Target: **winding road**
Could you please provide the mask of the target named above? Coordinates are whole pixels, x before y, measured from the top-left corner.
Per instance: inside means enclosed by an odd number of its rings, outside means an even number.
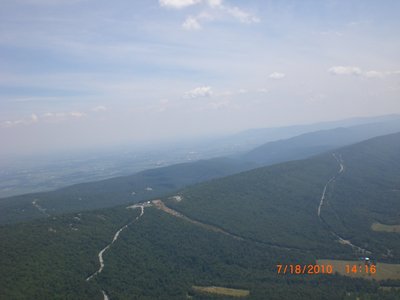
[[[187,221],[191,223],[202,227],[208,230],[220,233],[242,241],[249,240],[245,238],[226,231],[219,227],[194,220],[166,206],[164,202],[160,200],[155,200],[145,203],[137,204],[127,207],[131,209],[140,208],[142,212],[133,221],[123,226],[115,233],[111,242],[98,252],[99,268],[93,274],[86,278],[86,281],[89,281],[102,272],[105,265],[103,255],[118,239],[121,232],[134,222],[143,216],[145,207],[153,206],[169,214]],[[336,179],[344,173],[345,169],[344,163],[341,155],[337,156],[334,152],[332,155],[338,163],[340,168],[338,172],[333,177],[328,180],[323,189],[319,204],[317,210],[317,215],[320,221],[327,227],[329,231],[341,244],[351,246],[353,249],[365,254],[371,254],[371,252],[363,248],[353,244],[348,240],[345,239],[335,232],[323,218],[321,214],[322,209],[327,198],[326,194],[329,187]],[[251,240],[253,242],[264,244],[268,246],[288,250],[305,250],[303,249],[293,248]],[[41,211],[46,214],[45,210],[37,205],[36,200],[31,203]],[[108,296],[104,290],[101,290],[104,300],[109,300]]]
[[[338,177],[344,173],[345,169],[344,163],[341,155],[337,156],[334,152],[332,155],[338,163],[340,167],[339,171],[331,178],[329,180],[324,187],[320,201],[317,211],[318,218],[319,218],[321,222],[329,228],[329,232],[338,239],[339,243],[350,246],[351,247],[355,250],[361,253],[366,254],[371,254],[372,252],[368,250],[354,244],[350,241],[345,239],[332,229],[330,225],[321,217],[321,211],[323,206],[326,199],[326,192],[330,184],[335,181]]]
[[[142,217],[144,213],[144,209],[145,205],[143,204],[141,205],[134,205],[127,208],[141,208],[141,212],[139,216],[138,216],[131,222],[123,226],[115,233],[111,242],[98,253],[98,257],[99,263],[100,265],[98,270],[88,277],[87,276],[86,281],[89,281],[102,272],[104,268],[104,261],[103,256],[106,251],[118,240],[120,233],[124,230],[131,224],[136,221],[141,217]],[[106,294],[104,290],[101,290],[104,300],[109,300],[109,298],[107,294]]]
[[[344,165],[341,156],[339,158],[335,155],[337,154],[332,154],[333,156],[339,164],[340,166],[340,168],[337,174],[335,175],[328,181],[324,187],[320,202],[317,212],[319,218],[321,219],[320,215],[322,206],[323,206],[326,195],[326,191],[331,182],[335,181],[337,177],[341,175],[344,171]]]
[[[46,209],[42,207],[37,203],[38,199],[34,199],[34,201],[32,201],[32,205],[40,211],[40,212],[49,217],[51,215],[47,213]]]

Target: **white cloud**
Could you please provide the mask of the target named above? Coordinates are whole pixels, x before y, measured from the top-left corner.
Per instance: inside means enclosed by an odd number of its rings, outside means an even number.
[[[68,114],[72,117],[77,118],[81,118],[86,116],[86,113],[80,112],[74,111],[76,112],[71,112]]]
[[[222,0],[209,0],[207,1],[210,6],[213,7],[218,7],[222,5]]]
[[[1,123],[0,122],[1,127],[5,128],[16,127],[14,126],[25,125],[29,125],[35,123],[36,123],[39,121],[39,117],[35,114],[34,113],[28,118],[13,120],[8,120]]]
[[[327,71],[330,73],[334,75],[362,75],[362,72],[360,68],[353,66],[333,66]]]
[[[257,17],[251,14],[246,12],[235,6],[236,7],[227,7],[223,6],[223,9],[230,15],[238,20],[242,23],[256,23],[260,22],[260,19]]]
[[[400,74],[400,71],[379,71],[375,70],[363,71],[361,68],[353,66],[334,66],[330,68],[329,67],[328,72],[334,75],[353,75],[362,76],[366,78],[383,78],[388,76]]]
[[[201,0],[159,0],[159,2],[160,6],[164,7],[168,7],[178,9],[184,8],[190,6],[197,4],[201,2]]]
[[[43,113],[42,117],[49,118],[53,117],[55,115],[53,113],[49,112],[48,112],[44,114]]]
[[[103,112],[107,110],[107,108],[105,106],[101,105],[97,106],[92,109],[92,111],[97,112]]]
[[[186,18],[186,19],[182,25],[182,27],[186,30],[197,30],[201,29],[201,26],[197,19],[194,17],[190,16]]]
[[[368,71],[364,73],[364,76],[368,78],[383,78],[385,76],[384,72],[377,71],[371,70],[372,71]]]
[[[179,9],[191,6],[202,3],[206,3],[211,7],[213,8],[222,6],[222,0],[159,0],[159,2],[160,6],[165,7],[169,7]]]
[[[286,75],[284,73],[274,72],[270,74],[269,77],[270,78],[275,80],[279,80],[285,78]]]
[[[73,117],[78,118],[83,117],[87,115],[85,112],[73,111],[71,112],[48,112],[42,115],[42,117],[48,118],[61,119],[69,117]]]
[[[5,121],[1,123],[1,127],[8,128],[16,126],[23,124],[25,124],[25,121],[23,120],[16,120],[12,121],[9,120]]]
[[[324,36],[336,36],[340,37],[343,36],[343,33],[336,31],[319,31],[321,32],[317,32],[313,34],[318,34]]]
[[[32,114],[31,117],[31,121],[34,123],[38,122],[38,120],[39,120],[37,115],[36,114]]]
[[[195,16],[187,16],[185,20],[181,26],[186,30],[197,30],[202,29],[201,22],[214,20],[218,19],[222,19],[226,16],[232,17],[242,23],[257,23],[261,20],[256,16],[248,12],[247,12],[236,6],[231,6],[223,3],[223,0],[159,0],[160,6],[163,7],[168,7],[178,9],[180,9],[198,4],[204,4],[208,5],[208,9],[203,9],[202,12]]]
[[[198,87],[193,89],[193,90],[187,92],[184,97],[187,98],[192,98],[207,97],[211,97],[213,94],[212,88],[209,86],[201,86],[203,87]]]
[[[381,71],[369,70],[371,71],[366,71],[363,75],[368,78],[383,78],[387,76],[395,75],[399,75],[400,73],[400,71]]]
[[[86,116],[88,115],[84,112],[74,111],[70,112],[48,112],[42,115],[42,118],[45,118],[46,121],[53,122],[63,121],[68,119],[71,118],[81,118]]]

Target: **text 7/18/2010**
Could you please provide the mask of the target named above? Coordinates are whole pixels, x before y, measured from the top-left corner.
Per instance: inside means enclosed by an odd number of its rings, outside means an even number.
[[[279,264],[276,265],[277,269],[277,274],[290,274],[301,275],[305,274],[309,275],[328,274],[335,274],[333,266],[329,264],[325,264],[321,265],[315,264],[302,265],[298,264],[287,264],[283,265]],[[351,264],[345,266],[345,270],[347,274],[354,273],[359,273],[372,274],[372,275],[376,273],[376,266],[372,264],[370,265],[364,264],[366,265],[349,265]]]

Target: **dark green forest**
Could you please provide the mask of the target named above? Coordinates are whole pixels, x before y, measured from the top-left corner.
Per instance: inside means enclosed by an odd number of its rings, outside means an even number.
[[[339,170],[339,165],[331,152],[310,159],[286,163],[258,169],[187,188],[181,192],[184,201],[178,202],[166,198],[168,205],[194,219],[218,226],[256,241],[310,250],[322,257],[328,254],[332,257],[350,258],[355,257],[350,248],[346,248],[338,244],[321,223],[316,213],[324,186]],[[345,167],[345,172],[328,186],[326,203],[322,212],[322,216],[331,228],[339,234],[372,251],[375,257],[383,261],[400,262],[400,236],[389,233],[379,233],[371,231],[370,226],[375,220],[387,224],[396,224],[400,219],[400,194],[395,191],[399,188],[400,176],[400,136],[397,134],[375,139],[335,151],[336,155],[342,155]],[[392,255],[386,256],[388,249]]]
[[[277,274],[277,264],[314,264],[316,259],[358,259],[358,254],[350,247],[339,243],[329,230],[333,230],[353,242],[371,250],[373,259],[381,262],[400,263],[400,235],[391,233],[372,232],[370,228],[373,221],[394,225],[399,219],[400,194],[392,191],[399,189],[400,169],[400,133],[378,138],[334,151],[335,155],[343,160],[344,172],[339,175],[339,164],[331,152],[305,160],[295,161],[257,169],[195,185],[161,197],[167,205],[191,219],[220,228],[241,238],[233,237],[169,214],[154,207],[146,207],[141,217],[139,209],[129,209],[125,206],[53,216],[29,222],[0,226],[0,299],[103,299],[102,290],[112,299],[229,299],[225,297],[200,294],[191,286],[218,286],[249,290],[249,299],[400,299],[400,290],[381,290],[382,286],[397,287],[400,282],[395,280],[383,282],[355,279],[338,275],[305,275]],[[99,268],[98,252],[111,242],[117,230],[128,224],[117,240],[104,254],[105,269],[89,282],[85,279]],[[331,179],[331,184],[327,185],[327,197],[321,213],[324,223],[317,217],[317,210],[324,187]],[[183,201],[177,202],[173,195],[180,195]]]
[[[122,208],[111,209],[59,217],[54,220],[41,220],[28,223],[0,228],[2,244],[0,279],[0,299],[102,299],[101,289],[105,290],[111,299],[186,299],[189,294],[195,299],[208,299],[214,297],[197,294],[190,289],[194,285],[213,285],[249,289],[251,293],[248,299],[339,299],[347,295],[369,295],[374,299],[382,299],[380,294],[389,296],[391,292],[380,292],[378,284],[360,279],[351,279],[335,275],[276,275],[276,263],[312,263],[316,258],[314,254],[302,251],[278,249],[257,243],[236,240],[218,233],[209,231],[166,214],[154,208],[145,208],[145,214],[136,223],[132,223],[104,256],[106,264],[103,272],[90,282],[85,281],[86,277],[98,268],[97,252],[111,240],[114,233],[119,227],[129,222],[137,216],[138,210],[133,211]]]

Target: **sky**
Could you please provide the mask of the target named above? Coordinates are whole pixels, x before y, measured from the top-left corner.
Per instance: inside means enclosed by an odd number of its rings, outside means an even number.
[[[155,142],[233,133],[250,128],[270,127],[335,120],[353,117],[400,113],[400,1],[340,0],[313,1],[219,0],[1,0],[0,20],[0,155],[38,153],[122,144]]]

